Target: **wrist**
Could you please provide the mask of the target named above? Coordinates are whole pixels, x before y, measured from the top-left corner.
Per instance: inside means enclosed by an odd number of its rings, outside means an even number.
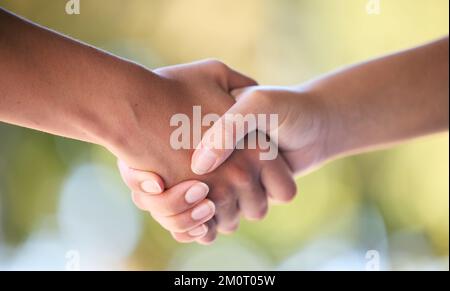
[[[297,174],[303,174],[312,170],[321,165],[332,157],[332,143],[330,139],[331,117],[330,110],[326,96],[316,88],[306,85],[293,87],[289,90],[292,94],[282,103],[288,108],[281,124],[279,136],[280,147],[293,172]]]
[[[339,111],[339,107],[331,94],[319,86],[309,89],[311,93],[317,101],[319,105],[320,130],[320,134],[316,144],[314,146],[320,149],[320,162],[323,163],[334,159],[342,155],[345,151],[345,133],[343,130],[343,116]]]
[[[91,142],[103,146],[114,153],[121,151],[125,148],[133,148],[136,140],[135,136],[138,134],[138,124],[137,107],[144,106],[143,99],[150,98],[154,93],[161,78],[147,69],[133,63],[127,62],[122,62],[107,74],[104,78],[102,86],[97,86],[96,98],[88,105],[82,103],[82,108],[75,113],[76,122],[81,128],[86,130]]]

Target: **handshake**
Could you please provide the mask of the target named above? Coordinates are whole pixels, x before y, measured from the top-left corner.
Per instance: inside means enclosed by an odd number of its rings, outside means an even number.
[[[291,201],[297,191],[292,175],[305,173],[332,159],[390,145],[427,134],[448,131],[449,88],[448,81],[448,37],[429,44],[339,70],[298,86],[288,87],[258,86],[254,80],[235,71],[219,61],[211,60],[151,70],[47,30],[0,9],[0,121],[103,146],[116,156],[122,177],[132,191],[133,201],[140,208],[147,211],[180,242],[212,243],[218,233],[230,233],[236,230],[241,216],[251,220],[260,220],[266,215],[270,202],[283,203]]]
[[[125,128],[119,131],[124,133],[110,149],[119,157],[119,168],[124,180],[131,190],[134,203],[141,209],[147,211],[180,242],[197,242],[207,244],[214,240],[217,232],[232,233],[237,229],[241,215],[248,220],[260,220],[267,214],[269,202],[290,202],[297,192],[292,173],[303,171],[325,160],[324,147],[329,126],[326,121],[325,107],[320,98],[303,89],[256,86],[256,82],[216,60],[207,60],[193,63],[154,70],[152,94],[146,93],[133,95],[127,107],[132,108],[132,118],[124,118],[121,123]],[[203,127],[191,126],[190,119],[195,124],[203,124]],[[209,113],[201,118],[200,112]],[[232,153],[236,147],[240,150]]]

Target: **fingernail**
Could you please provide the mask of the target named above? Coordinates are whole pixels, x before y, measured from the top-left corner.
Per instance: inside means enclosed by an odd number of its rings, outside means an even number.
[[[160,186],[157,182],[151,180],[147,180],[147,181],[142,182],[140,186],[143,191],[150,194],[158,194],[162,192],[162,190]]]
[[[209,216],[214,212],[214,204],[211,202],[207,202],[209,203],[203,204],[194,209],[191,214],[192,219],[197,221]]]
[[[198,183],[194,185],[186,192],[185,199],[187,203],[192,204],[201,200],[205,198],[209,192],[209,188],[206,184],[202,183]]]
[[[206,226],[204,225],[200,225],[202,226],[197,227],[192,230],[188,232],[189,235],[194,237],[203,236],[207,231],[208,230]]]
[[[201,148],[196,158],[194,159],[192,167],[192,171],[197,174],[200,175],[206,174],[209,170],[213,167],[217,160],[217,156],[214,153],[214,152],[207,148]]]

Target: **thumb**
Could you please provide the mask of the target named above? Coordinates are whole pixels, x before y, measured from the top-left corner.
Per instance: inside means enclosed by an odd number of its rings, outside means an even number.
[[[230,92],[230,93],[234,98],[237,102],[238,101],[242,98],[241,97],[245,95],[244,93],[250,89],[252,87],[245,87],[243,88],[235,89]]]
[[[247,76],[229,67],[228,66],[227,75],[227,86],[229,91],[245,87],[254,86],[258,85],[256,81],[250,77]]]
[[[125,183],[130,189],[132,192],[139,193],[145,193],[153,195],[161,194],[165,188],[164,182],[160,176],[155,173],[133,169],[128,166],[124,161],[118,160],[117,164],[122,178]]]
[[[246,92],[251,92],[250,88],[238,91],[233,91],[233,96],[237,93],[241,93],[239,99],[211,128],[207,130],[193,154],[191,164],[191,168],[193,172],[199,175],[206,174],[214,170],[224,162],[232,153],[238,143],[242,140],[250,133],[257,130],[266,132],[270,132],[266,122],[259,122],[258,114],[268,113],[270,108],[265,107],[263,103],[255,101],[250,94],[246,96]]]

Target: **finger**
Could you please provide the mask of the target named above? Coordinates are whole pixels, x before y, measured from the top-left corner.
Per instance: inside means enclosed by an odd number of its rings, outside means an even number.
[[[215,212],[215,205],[210,200],[206,199],[197,205],[194,209],[186,211],[180,214],[173,216],[165,217],[167,216],[160,216],[152,214],[153,218],[157,221],[166,229],[172,232],[180,233],[187,232],[203,224],[209,220],[214,216]]]
[[[246,92],[252,91],[253,87],[244,87],[246,88],[241,88],[235,89],[229,93],[235,98],[236,101],[238,101],[244,97]]]
[[[220,200],[216,200],[215,203],[217,208],[215,216],[215,221],[217,225],[217,232],[224,234],[230,234],[234,232],[238,229],[239,225],[240,215],[238,202],[237,198],[233,195],[229,198],[226,197],[229,195],[222,195]]]
[[[265,108],[263,102],[253,102],[254,98],[243,98],[237,102],[209,129],[204,134],[192,157],[191,166],[192,171],[198,175],[203,175],[214,170],[226,160],[233,152],[237,144],[241,142],[245,136],[252,132],[257,130],[260,132],[268,134],[273,140],[278,140],[277,132],[276,128],[270,128],[272,122],[260,122],[257,116],[264,114],[269,115],[270,108]],[[272,119],[279,115],[270,115]],[[278,120],[275,121],[274,126],[278,125]]]
[[[250,183],[246,188],[246,190],[241,190],[242,194],[239,197],[239,207],[242,214],[246,219],[254,221],[263,219],[266,215],[268,211],[268,200],[265,192],[262,186],[259,181],[258,182]]]
[[[264,166],[261,171],[261,181],[264,187],[267,194],[271,200],[277,203],[287,203],[293,200],[295,196],[297,191],[297,187],[292,175],[291,171],[282,157],[283,156],[278,156],[277,160],[271,161],[266,161]]]
[[[188,232],[181,233],[171,232],[172,237],[177,241],[181,243],[190,243],[198,240],[205,236],[208,232],[209,229],[206,223],[201,225]]]
[[[217,227],[215,219],[215,217],[207,222],[208,231],[205,235],[201,237],[196,239],[197,243],[204,245],[210,245],[216,240],[217,234]]]
[[[211,74],[217,78],[223,86],[226,91],[230,92],[235,89],[251,86],[257,85],[257,82],[253,79],[231,68],[227,65],[220,61],[213,59],[210,59],[192,63],[191,65],[198,66],[206,69],[209,74]]]
[[[223,220],[217,219],[217,232],[221,234],[228,235],[235,233],[239,228],[240,224],[239,216],[237,214],[237,218],[232,220]]]
[[[163,181],[161,177],[156,174],[151,172],[147,172],[133,169],[129,167],[122,161],[118,160],[118,167],[121,175],[123,179],[126,184],[132,191],[137,193],[142,192],[150,194],[161,194],[165,186]]]
[[[227,86],[229,90],[230,91],[244,87],[255,86],[259,84],[253,79],[227,66],[228,70],[227,71],[227,78],[228,82]]]
[[[182,182],[168,189],[159,195],[150,195],[143,193],[134,193],[133,198],[134,203],[140,208],[150,212],[155,215],[162,216],[173,216],[184,212],[192,208],[206,198],[210,188],[204,183],[191,180],[193,181],[188,181]]]

